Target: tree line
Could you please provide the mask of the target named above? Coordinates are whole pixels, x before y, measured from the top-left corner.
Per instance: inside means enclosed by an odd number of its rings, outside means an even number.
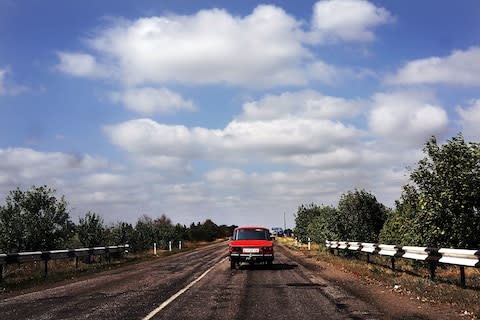
[[[5,253],[29,251],[41,251],[59,249],[129,244],[132,251],[145,251],[152,247],[155,242],[159,248],[168,246],[168,241],[209,241],[230,236],[236,226],[218,225],[209,219],[201,223],[192,223],[189,227],[179,224],[175,224],[165,215],[155,218],[145,215],[141,216],[134,225],[126,222],[118,222],[114,224],[106,224],[101,215],[94,212],[88,212],[75,223],[71,219],[67,201],[64,196],[57,198],[55,190],[45,186],[32,186],[29,190],[23,191],[18,188],[9,192],[4,204],[0,209],[0,253]]]
[[[303,242],[309,238],[319,243],[323,243],[327,240],[335,240],[369,242],[378,242],[389,244],[455,248],[480,248],[480,143],[466,142],[462,134],[458,134],[440,146],[434,136],[429,139],[423,148],[424,156],[409,173],[409,182],[403,186],[400,199],[396,200],[394,208],[388,208],[379,202],[373,194],[364,190],[355,190],[342,194],[336,206],[310,204],[300,206],[297,211],[295,221],[295,235]]]

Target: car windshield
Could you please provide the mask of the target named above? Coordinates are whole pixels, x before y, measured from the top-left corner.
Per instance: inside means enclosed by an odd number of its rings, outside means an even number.
[[[235,231],[234,240],[269,240],[270,238],[269,231],[264,229],[240,229]]]

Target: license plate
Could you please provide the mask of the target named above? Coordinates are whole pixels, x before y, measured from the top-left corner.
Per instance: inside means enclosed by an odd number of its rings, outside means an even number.
[[[259,253],[259,248],[243,248],[243,253]]]

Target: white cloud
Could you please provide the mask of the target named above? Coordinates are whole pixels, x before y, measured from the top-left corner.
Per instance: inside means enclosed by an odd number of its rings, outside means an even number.
[[[180,125],[166,125],[150,119],[138,119],[104,127],[105,131],[111,142],[129,153],[132,158],[142,166],[173,170],[179,173],[192,171],[190,163],[196,159],[228,163],[265,163],[299,165],[308,167],[319,166],[340,166],[344,163],[351,163],[354,159],[351,149],[365,133],[352,126],[344,124],[340,120],[346,118],[353,118],[365,111],[366,100],[350,100],[324,95],[312,90],[289,92],[278,95],[268,95],[257,101],[245,103],[241,114],[222,129],[213,129],[198,127],[190,128]]]
[[[143,18],[133,21],[126,21],[106,28],[88,42],[100,54],[110,57],[121,71],[123,80],[131,84],[138,84],[148,82],[164,83],[169,82],[196,83],[203,84],[222,83],[253,86],[252,81],[257,85],[268,86],[291,84],[302,84],[306,81],[297,68],[302,60],[312,55],[300,42],[300,22],[278,7],[266,5],[256,7],[251,14],[244,17],[233,16],[225,10],[218,9],[202,10],[191,16],[168,15],[157,17]]]
[[[323,0],[316,3],[314,7],[314,12],[312,20],[312,27],[316,40],[321,42],[338,41],[347,41],[370,42],[374,40],[375,36],[372,29],[380,25],[393,22],[394,18],[385,8],[377,7],[368,1],[362,0]]]
[[[99,188],[113,188],[120,185],[124,185],[128,183],[128,177],[119,174],[105,173],[94,173],[82,177],[77,181],[81,184],[90,186],[92,189]]]
[[[306,119],[332,119],[352,118],[359,114],[366,103],[358,99],[354,100],[349,100],[337,97],[327,96],[312,90],[306,90],[295,92],[286,92],[279,95],[268,95],[260,100],[243,104],[243,112],[238,119],[245,121],[266,120],[270,120],[287,117],[296,117]]]
[[[139,174],[134,174],[130,175],[104,172],[99,172],[85,175],[76,180],[76,184],[64,183],[66,191],[71,195],[76,203],[81,203],[83,207],[89,206],[92,207],[99,206],[126,205],[139,205],[137,204],[148,197],[148,195],[141,196],[140,193],[149,191],[142,185],[147,181],[152,182],[153,180]],[[158,181],[162,181],[156,177]]]
[[[232,168],[221,168],[213,170],[205,174],[206,182],[201,188],[208,190],[208,194],[212,195],[215,205],[211,212],[219,211],[218,207],[226,207],[238,223],[247,223],[251,222],[271,224],[278,219],[279,223],[283,223],[283,212],[287,212],[290,217],[300,204],[317,203],[336,205],[341,194],[355,188],[364,188],[376,194],[379,200],[388,205],[392,205],[394,200],[398,197],[401,185],[407,181],[403,171],[395,171],[389,168],[376,166],[368,171],[355,168],[341,168],[324,170],[320,168],[300,169],[289,171],[276,171],[263,173],[259,172],[248,172]],[[248,215],[244,213],[255,208],[255,215]]]
[[[341,147],[325,153],[307,154],[294,155],[288,158],[290,161],[298,166],[309,168],[320,168],[324,169],[331,168],[348,168],[357,167],[361,162],[361,154],[355,150],[356,148],[351,146],[350,148]]]
[[[107,160],[87,155],[68,154],[57,152],[42,152],[31,149],[23,148],[8,148],[6,149],[0,149],[0,170],[8,173],[10,180],[32,180],[40,178],[53,176],[76,172],[86,172],[106,167],[110,164]]]
[[[234,181],[239,182],[245,182],[248,178],[247,174],[240,169],[232,168],[218,168],[205,173],[205,177],[207,181],[212,182],[218,183],[225,182],[224,188],[226,187]]]
[[[7,91],[4,84],[6,75],[7,73],[7,69],[0,69],[0,95],[4,95]]]
[[[213,129],[198,127],[192,128],[162,124],[149,119],[137,119],[105,127],[106,134],[113,143],[129,153],[137,162],[147,167],[174,168],[179,172],[190,172],[193,168],[188,164],[197,159],[238,166],[248,163],[265,163],[301,168],[318,168],[333,170],[345,168],[362,171],[374,168],[391,168],[402,169],[414,163],[419,150],[429,136],[443,134],[447,128],[448,118],[445,110],[436,104],[434,97],[430,94],[413,91],[404,91],[377,94],[369,101],[344,99],[323,95],[315,91],[307,90],[296,92],[288,92],[278,95],[268,95],[259,100],[245,103],[241,114],[222,129]],[[370,133],[346,124],[340,121],[347,118],[352,121],[367,115]],[[366,108],[367,103],[373,106]]]
[[[363,172],[370,172],[373,174],[379,170],[384,169],[397,169],[402,170],[416,162],[421,156],[421,152],[418,152],[424,141],[410,141],[399,146],[399,141],[388,142],[384,141],[365,141],[360,138],[352,141],[352,143],[341,146],[334,146],[329,151],[306,154],[297,154],[273,157],[272,163],[289,163],[299,168],[321,169],[326,171],[349,170]]]
[[[60,177],[56,183],[56,187],[59,192],[65,194],[67,199],[71,204],[73,210],[72,217],[81,216],[88,211],[93,211],[102,215],[107,222],[124,221],[134,223],[137,218],[143,214],[147,214],[153,217],[159,216],[160,207],[154,204],[160,197],[163,201],[163,195],[153,192],[154,187],[158,185],[165,185],[172,186],[164,181],[163,177],[153,172],[141,172],[143,171],[128,172],[122,171],[114,173],[99,170],[100,171],[83,175],[74,180],[71,180],[65,177]]]
[[[132,88],[128,89],[123,92],[115,92],[110,95],[113,102],[124,104],[127,108],[143,115],[151,115],[161,113],[166,113],[184,110],[192,111],[195,110],[194,103],[190,100],[185,100],[180,94],[165,88],[157,88],[144,87],[142,88]]]
[[[25,190],[29,188],[33,185],[47,185],[52,188],[57,190],[57,195],[60,196],[64,194],[67,196],[67,201],[72,201],[75,207],[85,208],[85,212],[90,209],[90,203],[79,201],[83,193],[87,194],[92,193],[95,186],[91,184],[83,191],[81,187],[83,175],[112,167],[111,163],[105,159],[88,155],[81,155],[69,154],[58,152],[43,152],[25,148],[9,148],[5,149],[0,149],[0,196],[6,197],[9,191],[19,188]],[[102,178],[105,182],[106,177]]]
[[[234,167],[224,167],[213,169],[191,180],[179,183],[172,179],[168,180],[154,172],[138,170],[132,173],[88,173],[84,176],[74,180],[70,179],[66,176],[56,179],[54,183],[49,184],[57,189],[59,194],[65,194],[73,209],[72,217],[80,216],[90,210],[101,214],[108,222],[121,221],[135,222],[138,217],[145,213],[155,218],[164,212],[178,222],[188,224],[193,221],[202,221],[208,217],[219,223],[235,223],[239,224],[262,223],[270,224],[278,214],[283,224],[283,212],[287,213],[287,221],[290,225],[293,221],[291,215],[299,204],[315,202],[335,205],[341,193],[356,187],[365,188],[378,196],[379,200],[389,205],[398,197],[400,191],[399,186],[405,182],[404,171],[394,171],[385,166],[376,166],[363,171],[364,165],[357,167],[299,168],[291,170],[266,172],[250,172]],[[255,215],[245,213],[252,211],[254,207]]]
[[[332,84],[339,83],[342,79],[342,78],[347,72],[340,68],[328,64],[321,61],[317,61],[308,66],[307,71],[310,79],[320,81],[327,84]]]
[[[306,66],[305,74],[308,79],[313,82],[317,81],[331,86],[338,86],[345,83],[348,80],[352,79],[356,80],[368,78],[377,78],[376,73],[369,69],[361,68],[341,67],[326,63],[322,61],[316,60],[316,61]]]
[[[326,38],[347,41],[371,41],[374,37],[372,28],[390,21],[391,17],[387,11],[362,0],[330,1],[321,1],[316,5],[312,29],[305,27],[305,23],[273,5],[259,5],[247,16],[235,16],[223,9],[202,10],[192,15],[178,15],[172,14],[141,18],[134,20],[116,19],[108,26],[101,28],[85,42],[95,54],[58,52],[60,62],[56,68],[71,75],[88,77],[103,76],[114,77],[130,87],[155,84],[222,84],[261,88],[290,85],[303,86],[314,80],[329,84],[335,84],[347,77],[356,76],[358,72],[345,68],[340,68],[317,59],[311,48],[312,44],[324,44]],[[326,7],[332,7],[336,14],[326,17],[324,12]],[[325,38],[321,41],[312,37]]]
[[[164,181],[155,172],[127,174],[109,173],[108,170],[119,170],[119,165],[113,165],[110,161],[96,156],[68,154],[59,152],[43,152],[25,148],[9,148],[0,150],[0,198],[3,199],[7,196],[9,191],[19,188],[26,191],[33,185],[47,185],[56,190],[58,198],[64,194],[72,212],[71,216],[73,220],[91,210],[102,214],[109,223],[118,220],[133,222],[139,216],[140,204],[147,201],[152,196],[148,187],[155,183],[160,183]]]
[[[235,120],[222,130],[212,130],[205,128],[189,128],[182,126],[174,126],[161,124],[149,119],[141,119],[128,121],[120,124],[106,127],[105,131],[113,143],[136,157],[152,157],[152,161],[157,156],[191,160],[196,159],[203,159],[238,162],[255,159],[260,162],[271,162],[273,157],[283,157],[295,154],[306,154],[329,151],[333,146],[339,146],[351,143],[360,133],[357,129],[345,125],[341,123],[328,120],[314,120],[295,118],[287,118],[268,121],[253,121],[243,122]]]
[[[460,50],[456,50],[446,57],[433,57],[416,60],[409,62],[394,75],[386,78],[386,82],[392,84],[435,84],[440,83],[452,85],[467,86],[479,86],[480,84],[480,52],[480,47],[472,47],[464,51]]]
[[[25,86],[15,84],[10,82],[7,78],[8,76],[11,72],[9,67],[8,66],[0,70],[0,96],[5,95],[16,95],[20,94],[29,90],[29,88]]]
[[[379,200],[391,206],[400,193],[399,186],[406,181],[404,170],[400,171],[393,170],[382,162],[368,169],[362,164],[357,167],[299,168],[291,170],[264,172],[251,172],[235,167],[222,167],[213,169],[187,182],[180,183],[165,179],[157,174],[151,172],[135,173],[124,175],[102,173],[89,175],[82,179],[67,183],[63,188],[67,193],[67,197],[82,215],[86,210],[93,210],[100,213],[110,221],[117,219],[133,222],[143,213],[155,217],[164,212],[179,222],[188,224],[193,221],[201,221],[208,217],[217,222],[244,224],[255,223],[271,224],[277,214],[283,219],[282,213],[287,212],[288,224],[293,222],[291,215],[299,204],[315,202],[335,205],[341,193],[357,188],[365,188],[378,196]],[[252,211],[254,207],[255,214],[245,214]]]
[[[94,77],[101,76],[102,72],[101,71],[102,67],[97,62],[95,57],[89,54],[82,53],[62,52],[57,52],[57,55],[60,61],[56,68],[60,71],[70,75],[84,77]]]
[[[466,107],[457,107],[457,111],[460,117],[460,122],[464,136],[467,137],[472,138],[476,140],[480,140],[480,99],[470,101],[470,105]]]
[[[448,124],[448,116],[446,112],[442,107],[437,105],[432,95],[424,92],[410,91],[399,91],[390,93],[378,93],[373,98],[373,107],[369,114],[368,122],[373,134],[379,138],[388,140],[392,145],[399,144],[416,145],[423,144],[430,135],[441,135],[446,132]]]

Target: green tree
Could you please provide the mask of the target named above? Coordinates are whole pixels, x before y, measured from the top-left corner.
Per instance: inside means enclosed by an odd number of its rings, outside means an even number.
[[[118,222],[109,229],[109,241],[108,241],[110,245],[122,245],[127,244],[131,245],[134,237],[134,229],[132,225],[128,223],[124,222]]]
[[[198,222],[197,224],[193,223],[189,227],[186,234],[189,240],[196,241],[213,241],[216,239],[228,237],[232,235],[233,231],[236,227],[235,225],[228,226],[224,225],[219,226],[210,219],[206,219],[203,223]]]
[[[175,234],[177,238],[174,240],[181,240],[183,241],[188,240],[188,228],[184,225],[177,223],[174,228],[175,228]]]
[[[170,219],[166,215],[162,214],[161,216],[153,221],[154,238],[154,242],[156,242],[159,247],[167,247],[169,242],[169,241],[173,241],[177,240],[175,229]]]
[[[196,225],[193,221],[188,229],[188,236],[191,241],[204,241],[204,240],[206,237],[205,231],[202,227],[202,225],[199,221]]]
[[[132,251],[143,251],[147,250],[152,247],[154,242],[155,242],[154,237],[154,233],[153,222],[152,218],[146,215],[142,215],[137,221],[134,231],[134,237],[132,241]]]
[[[403,210],[404,206],[413,206],[404,199],[400,204],[402,210],[397,210],[395,219],[404,222],[408,231],[406,236],[401,239],[403,244],[410,244],[443,247],[476,248],[480,247],[480,143],[466,142],[460,133],[439,147],[435,136],[427,141],[423,150],[426,155],[410,173],[411,185],[404,188],[415,188],[418,196],[414,215],[407,210]]]
[[[322,205],[316,208],[316,215],[308,226],[307,228],[308,234],[312,241],[319,243],[325,243],[325,240],[341,240],[339,236],[338,229],[338,212],[335,207]]]
[[[79,219],[79,223],[77,229],[78,236],[82,246],[86,247],[105,246],[107,238],[107,229],[104,223],[103,219],[100,215],[93,212],[88,212],[84,217]]]
[[[339,201],[338,208],[337,231],[340,239],[347,241],[355,241],[374,242],[378,241],[379,235],[387,216],[387,209],[383,204],[379,203],[374,195],[363,190],[354,190],[342,195]]]
[[[232,225],[228,226],[223,224],[219,226],[219,233],[217,236],[217,238],[227,238],[233,235],[233,232],[236,227],[237,229],[237,225]]]
[[[314,221],[314,219],[320,215],[318,206],[312,203],[306,206],[302,204],[298,209],[295,218],[295,227],[294,231],[295,237],[297,237],[300,241],[304,242],[308,241],[309,233],[308,228],[310,224]]]
[[[29,190],[25,191],[18,189],[11,191],[7,197],[4,206],[0,207],[0,251],[11,252],[42,250],[49,250],[63,248],[69,240],[74,235],[74,225],[70,219],[67,202],[63,196],[58,200],[55,196],[56,191],[45,186],[38,187],[32,186]]]
[[[421,223],[421,221],[417,221],[418,217],[417,216],[419,209],[419,195],[416,189],[412,185],[408,184],[403,187],[403,191],[400,200],[395,201],[395,210],[391,211],[387,214],[387,219],[380,233],[379,239],[380,243],[393,244],[421,245],[422,243],[418,233],[416,233],[416,228],[412,228],[413,225],[417,223]]]
[[[163,247],[167,247],[169,241],[179,241],[176,227],[172,223],[168,216],[162,215],[158,218],[154,220],[151,217],[144,215],[139,218],[136,224],[132,241],[132,249],[135,251],[143,251],[148,250],[153,247],[153,244],[156,243],[158,248]]]

